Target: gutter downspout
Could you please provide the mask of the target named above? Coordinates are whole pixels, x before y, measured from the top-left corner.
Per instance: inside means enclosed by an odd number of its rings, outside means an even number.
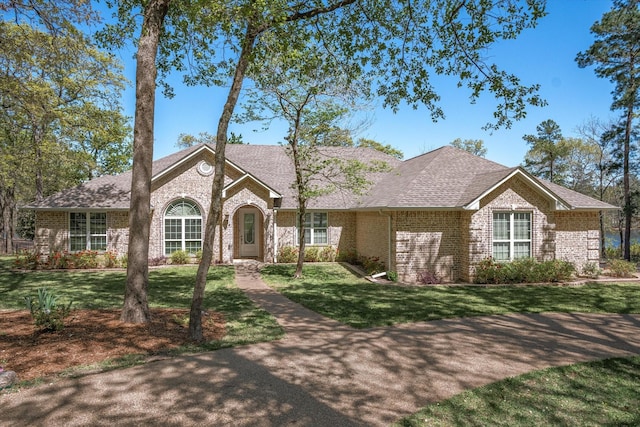
[[[277,222],[277,211],[274,207],[273,212],[273,243],[274,247],[273,248],[274,252],[273,253],[273,262],[277,264],[277,255],[278,243]]]
[[[392,213],[384,214],[382,210],[383,209],[379,209],[379,215],[388,217],[387,218],[388,228],[387,232],[388,232],[387,265],[388,272],[389,271],[391,271],[392,262],[392,237],[391,239],[392,231]]]

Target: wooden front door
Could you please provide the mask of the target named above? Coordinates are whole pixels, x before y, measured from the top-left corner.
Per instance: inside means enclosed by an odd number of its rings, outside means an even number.
[[[239,254],[241,258],[253,258],[259,256],[260,235],[259,230],[261,217],[258,210],[254,208],[241,208],[239,211],[238,221],[239,219],[239,245],[240,243]]]

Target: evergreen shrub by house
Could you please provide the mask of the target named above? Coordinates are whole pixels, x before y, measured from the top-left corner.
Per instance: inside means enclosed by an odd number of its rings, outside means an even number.
[[[304,262],[336,262],[338,252],[334,246],[309,246],[305,248]],[[299,248],[296,246],[284,246],[279,249],[277,259],[278,263],[293,263],[297,262],[299,252]]]
[[[569,262],[560,260],[543,261],[539,262],[531,258],[526,258],[515,260],[511,262],[499,262],[490,257],[483,260],[476,266],[474,282],[480,284],[535,283],[562,282],[570,279],[575,271],[573,264]]]

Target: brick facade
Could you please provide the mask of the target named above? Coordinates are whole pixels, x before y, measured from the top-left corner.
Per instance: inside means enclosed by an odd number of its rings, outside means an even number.
[[[396,271],[402,282],[415,283],[419,273],[425,271],[434,273],[446,281],[472,281],[476,264],[493,254],[493,216],[495,212],[526,212],[531,214],[531,254],[538,260],[562,259],[573,262],[579,270],[586,262],[597,262],[599,258],[599,227],[597,211],[556,211],[552,198],[537,189],[523,176],[516,175],[482,198],[477,210],[452,210],[328,211],[328,244],[342,251],[355,251],[361,256],[378,257],[390,271]],[[221,220],[217,227],[214,245],[214,261],[227,263],[240,256],[240,208],[253,208],[257,214],[257,237],[260,243],[257,258],[266,262],[274,262],[279,248],[286,246],[296,246],[296,212],[275,210],[268,188],[231,166],[227,167],[225,183],[230,185],[225,195]],[[158,257],[164,255],[164,214],[173,202],[184,199],[195,203],[201,210],[203,233],[209,208],[213,175],[203,173],[197,168],[204,159],[212,165],[215,157],[209,151],[205,156],[187,160],[153,182],[151,199],[152,213],[149,257]],[[69,250],[69,213],[62,211],[36,211],[36,247],[44,255],[57,250]],[[128,242],[128,211],[107,211],[107,248],[121,255],[126,253]]]
[[[327,246],[333,246],[341,252],[356,250],[356,212],[334,211],[327,212],[328,230],[328,241]],[[278,250],[283,247],[298,245],[297,236],[297,213],[290,211],[280,211],[276,213],[277,223],[276,231],[277,237],[277,243],[276,256]]]

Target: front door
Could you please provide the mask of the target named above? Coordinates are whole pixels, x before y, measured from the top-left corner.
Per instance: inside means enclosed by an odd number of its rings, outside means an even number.
[[[240,243],[239,254],[241,258],[248,257],[259,257],[259,236],[258,221],[260,217],[257,209],[253,208],[241,208],[239,211],[239,225]]]

